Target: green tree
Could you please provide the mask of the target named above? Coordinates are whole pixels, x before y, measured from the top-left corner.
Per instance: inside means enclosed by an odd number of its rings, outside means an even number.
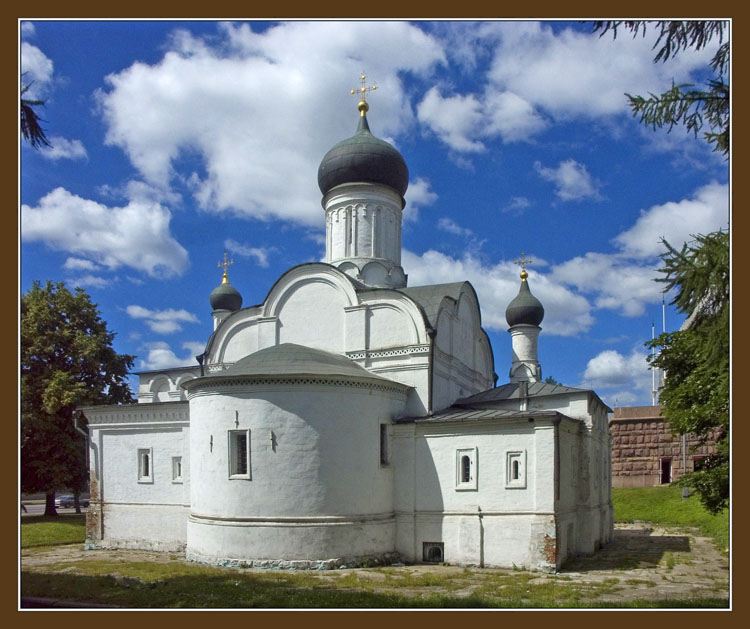
[[[717,38],[719,46],[710,63],[714,78],[710,79],[705,89],[697,89],[691,84],[672,84],[671,88],[659,95],[651,94],[647,97],[626,94],[634,116],[640,115],[640,121],[654,129],[666,126],[669,132],[676,125],[683,125],[696,135],[706,124],[710,131],[703,132],[705,139],[724,155],[729,154],[729,109],[730,87],[726,79],[729,61],[729,42],[725,41],[725,33],[728,29],[728,23],[720,21],[642,21],[599,21],[594,23],[594,31],[600,31],[600,37],[610,30],[616,38],[618,28],[623,28],[633,33],[634,38],[640,33],[644,36],[650,27],[658,30],[659,34],[654,48],[658,50],[653,62],[664,62],[687,49],[701,50]]]
[[[650,359],[652,366],[664,370],[666,375],[660,398],[665,418],[675,434],[691,433],[696,435],[702,444],[711,439],[717,439],[717,453],[706,458],[701,470],[686,474],[680,482],[694,489],[707,509],[715,513],[729,505],[729,389],[730,385],[729,352],[730,345],[729,330],[729,236],[726,231],[697,236],[694,243],[685,244],[679,251],[664,241],[667,251],[661,256],[664,263],[662,282],[666,282],[666,291],[676,289],[676,295],[672,303],[689,318],[681,331],[663,334],[646,345],[659,350],[659,354]]]
[[[61,283],[47,282],[43,288],[37,280],[28,292],[21,297],[21,358],[21,489],[26,492],[43,492],[47,494],[45,515],[55,515],[54,496],[57,490],[72,488],[77,494],[86,483],[84,439],[73,427],[73,410],[79,405],[132,402],[133,398],[125,380],[134,360],[133,356],[116,353],[111,346],[115,334],[109,331],[96,306],[85,291],[78,287],[73,294]]]
[[[552,377],[550,376],[549,376],[544,379],[544,383],[547,383],[562,386],[562,383],[561,383]]]
[[[51,146],[41,126],[41,121],[34,109],[35,106],[44,106],[44,101],[40,100],[23,98],[25,93],[26,95],[32,84],[22,86],[21,90],[20,107],[20,124],[22,137],[31,144],[32,147],[37,148],[44,146]]]

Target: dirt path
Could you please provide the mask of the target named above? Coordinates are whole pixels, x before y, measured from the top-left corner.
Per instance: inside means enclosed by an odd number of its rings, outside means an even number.
[[[611,601],[680,599],[710,597],[729,597],[729,565],[727,557],[716,549],[711,539],[701,536],[697,530],[653,526],[646,523],[617,524],[613,542],[593,556],[573,559],[557,574],[538,574],[529,583],[542,584],[557,580],[584,585],[609,584],[608,591],[597,598],[599,602]],[[51,564],[60,564],[59,572],[76,572],[75,564],[92,559],[122,561],[145,561],[163,563],[184,561],[184,556],[179,554],[129,550],[113,550],[83,551],[82,546],[73,545],[44,549],[23,550],[21,559],[22,569],[28,571],[48,571]],[[393,571],[415,576],[427,573],[442,574],[463,573],[463,567],[440,565],[416,564],[400,567],[392,567]],[[385,577],[381,573],[365,569],[316,572],[323,581],[347,573],[356,573],[371,583]],[[452,595],[470,595],[481,578],[473,580],[468,576],[466,588],[459,592],[453,591]],[[475,573],[488,573],[492,570],[476,569]]]

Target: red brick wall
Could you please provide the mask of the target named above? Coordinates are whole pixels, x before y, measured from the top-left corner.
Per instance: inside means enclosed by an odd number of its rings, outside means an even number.
[[[673,437],[669,426],[660,415],[660,407],[646,406],[648,407],[616,407],[609,423],[612,442],[612,487],[631,487],[659,485],[662,481],[662,459],[671,458],[671,480],[675,481],[684,473],[683,466],[682,437],[678,435]],[[693,471],[695,459],[714,452],[713,442],[699,447],[697,439],[691,435],[686,435],[685,466],[688,472]]]

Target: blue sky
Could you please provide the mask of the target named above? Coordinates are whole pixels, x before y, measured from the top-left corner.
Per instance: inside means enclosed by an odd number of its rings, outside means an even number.
[[[258,22],[172,21],[35,21],[19,23],[20,63],[33,96],[47,102],[40,112],[53,147],[40,151],[21,145],[21,290],[49,279],[85,288],[115,333],[115,350],[136,355],[136,371],[194,364],[213,328],[208,295],[221,281],[220,261],[225,249],[234,260],[228,275],[248,306],[262,302],[277,277],[291,266],[324,258],[324,223],[317,180],[318,163],[331,146],[354,133],[358,120],[355,98],[349,94],[363,71],[378,88],[369,98],[371,131],[399,148],[411,170],[403,230],[403,266],[411,286],[467,279],[476,287],[500,382],[506,382],[512,353],[503,311],[518,290],[521,251],[534,262],[528,267],[530,287],[546,308],[538,350],[543,373],[567,385],[595,389],[608,405],[651,404],[651,379],[643,344],[662,323],[662,287],[657,283],[661,236],[677,247],[696,234],[729,227],[728,162],[682,128],[652,131],[631,117],[625,94],[660,93],[672,83],[704,83],[713,49],[684,53],[666,63],[654,64],[653,37],[597,36],[586,23],[517,21],[485,22],[321,21]],[[676,330],[685,318],[667,306],[666,329]]]

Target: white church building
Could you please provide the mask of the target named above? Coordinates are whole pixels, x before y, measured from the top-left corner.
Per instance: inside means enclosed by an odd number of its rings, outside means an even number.
[[[423,561],[557,571],[569,556],[592,553],[613,538],[608,408],[594,392],[542,382],[536,344],[545,310],[530,291],[527,273],[522,269],[519,294],[505,310],[510,333],[509,382],[496,387],[493,350],[482,326],[479,300],[469,281],[409,288],[401,260],[401,225],[409,171],[399,151],[370,133],[363,97],[356,135],[335,145],[322,160],[318,175],[326,224],[326,262],[300,264],[283,273],[260,304],[242,308],[242,297],[228,282],[225,257],[223,283],[209,295],[215,328],[195,366],[139,373],[138,405],[82,407],[89,433],[91,503],[87,515],[87,548],[134,548],[184,552],[189,560],[218,565],[291,568],[321,568]]]

